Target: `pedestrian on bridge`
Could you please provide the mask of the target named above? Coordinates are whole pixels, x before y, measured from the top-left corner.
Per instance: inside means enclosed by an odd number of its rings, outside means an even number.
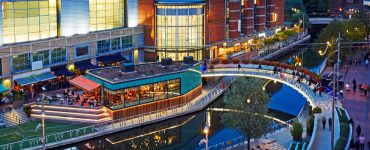
[[[369,60],[367,58],[365,61],[366,68],[368,68],[369,64]]]
[[[352,83],[353,81],[353,90],[355,94],[356,92],[357,83],[355,79],[353,79]]]
[[[357,135],[358,136],[360,136],[361,132],[361,126],[359,124],[356,129]]]
[[[326,121],[326,117],[324,115],[322,119],[323,128],[325,131]]]
[[[332,126],[333,121],[334,120],[330,117],[328,120],[329,128],[330,131]]]
[[[242,69],[241,68],[241,65],[239,63],[238,65],[238,70]]]

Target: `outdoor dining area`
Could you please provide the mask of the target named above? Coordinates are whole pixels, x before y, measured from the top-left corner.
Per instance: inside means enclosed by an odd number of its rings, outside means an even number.
[[[100,90],[100,84],[97,83],[86,78],[82,76],[79,76],[75,78],[68,81],[72,86],[69,88],[62,89],[54,91],[49,92],[45,92],[44,102],[48,104],[65,105],[70,105],[88,107],[96,107],[101,106]],[[40,102],[42,98],[39,98],[38,101]]]

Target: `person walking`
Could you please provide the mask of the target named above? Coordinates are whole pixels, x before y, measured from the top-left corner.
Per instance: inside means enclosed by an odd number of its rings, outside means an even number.
[[[361,126],[359,124],[356,129],[357,135],[358,136],[360,136],[361,132]]]
[[[348,83],[346,83],[345,88],[346,88],[346,92],[349,93],[350,93],[350,84]]]
[[[329,130],[331,130],[333,118],[332,120],[331,116],[328,120]]]
[[[363,94],[364,92],[364,97],[368,96],[367,95],[367,84],[363,84],[362,86]]]
[[[319,93],[320,98],[323,91],[323,87],[320,86],[318,90],[319,92]]]
[[[359,138],[360,150],[364,150],[365,144],[365,138],[361,133],[361,136]]]
[[[369,64],[369,60],[367,58],[365,61],[366,68],[368,68]]]
[[[242,69],[241,68],[241,65],[239,63],[238,65],[238,70]]]
[[[352,83],[353,81],[353,92],[356,93],[357,83],[355,79],[353,79]]]
[[[324,115],[322,119],[323,129],[325,130],[326,123],[326,119]]]

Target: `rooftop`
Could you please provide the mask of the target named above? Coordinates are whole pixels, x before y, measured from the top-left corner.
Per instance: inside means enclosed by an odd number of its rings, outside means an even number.
[[[185,64],[181,61],[178,62],[172,62],[172,65],[166,66],[162,66],[161,63],[151,63],[145,64],[137,65],[136,64],[133,72],[125,72],[121,71],[121,66],[100,68],[87,71],[87,74],[91,75],[96,77],[113,83],[116,82],[121,82],[138,79],[146,78],[161,75],[173,73],[181,71],[188,69],[194,65]]]

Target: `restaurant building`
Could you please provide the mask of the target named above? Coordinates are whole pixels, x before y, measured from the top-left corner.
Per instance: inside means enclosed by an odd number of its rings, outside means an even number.
[[[103,92],[100,103],[109,109],[112,119],[122,118],[144,113],[164,109],[172,106],[184,104],[194,99],[201,94],[202,90],[201,74],[200,71],[201,67],[199,63],[195,62],[185,63],[180,61],[176,61],[169,64],[153,63],[132,66],[128,69],[124,67],[109,67],[90,70],[86,72],[86,78],[91,80],[101,85]]]

